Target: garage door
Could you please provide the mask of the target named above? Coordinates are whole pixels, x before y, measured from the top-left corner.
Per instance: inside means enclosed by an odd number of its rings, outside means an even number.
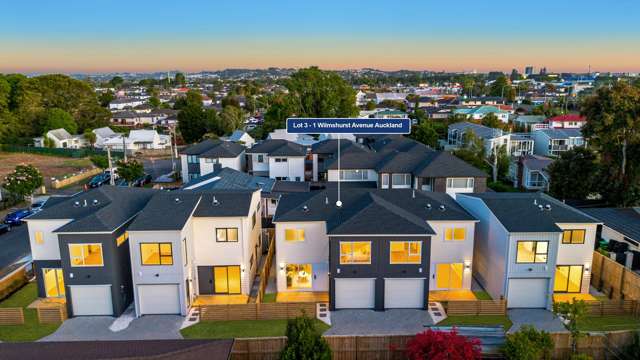
[[[160,285],[138,285],[138,292],[141,315],[148,314],[180,314],[179,288],[178,284],[164,284]]]
[[[548,279],[534,278],[530,279],[509,279],[507,302],[508,308],[544,308],[547,306],[548,292]]]
[[[425,299],[424,292],[424,279],[385,279],[385,308],[423,308]]]
[[[113,315],[113,310],[111,292],[111,285],[90,285],[85,286],[69,286],[71,293],[72,308],[74,316],[93,315]]]
[[[375,304],[375,279],[335,279],[335,307],[338,309],[350,309],[373,308]]]

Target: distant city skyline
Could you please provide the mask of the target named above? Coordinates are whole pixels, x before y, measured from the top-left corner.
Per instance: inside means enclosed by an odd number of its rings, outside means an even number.
[[[314,65],[333,70],[369,68],[384,70],[479,71],[524,71],[525,66],[545,67],[551,72],[587,72],[590,64],[593,72],[640,72],[640,23],[636,20],[640,12],[640,2],[623,0],[607,3],[590,0],[515,2],[505,0],[482,2],[466,0],[450,3],[410,0],[392,4],[382,0],[352,1],[327,0],[317,4],[306,1],[270,1],[248,0],[242,3],[189,0],[164,4],[151,0],[129,1],[117,0],[92,2],[73,0],[54,2],[40,1],[6,3],[0,16],[0,72],[46,73],[51,72],[78,73],[182,71],[193,72],[231,68],[300,68]]]

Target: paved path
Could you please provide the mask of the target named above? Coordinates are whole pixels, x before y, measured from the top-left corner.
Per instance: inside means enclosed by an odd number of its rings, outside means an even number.
[[[515,332],[524,325],[531,325],[539,330],[543,330],[549,332],[568,332],[559,318],[555,317],[553,313],[547,310],[541,309],[512,309],[508,311],[508,315],[511,320],[513,325],[508,332],[511,333]]]
[[[362,310],[340,310],[331,312],[331,317],[332,327],[324,334],[329,335],[365,335],[404,334],[415,334],[426,330],[426,326],[434,325],[427,311],[414,309],[391,309],[384,311]]]
[[[179,331],[184,318],[176,315],[146,315],[132,321],[126,329],[116,332],[112,332],[109,328],[115,319],[114,317],[102,316],[84,316],[72,318],[65,321],[56,332],[40,340],[41,341],[94,341],[117,340],[150,340],[173,339],[183,339]]]

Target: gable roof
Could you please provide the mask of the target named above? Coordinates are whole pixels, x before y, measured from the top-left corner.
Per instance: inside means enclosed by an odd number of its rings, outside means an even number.
[[[470,131],[477,136],[484,139],[492,139],[503,135],[504,133],[502,130],[489,127],[479,124],[468,122],[458,122],[448,126],[448,130],[457,130],[463,132]]]
[[[252,148],[247,150],[247,153],[257,153],[255,154],[265,153],[269,156],[305,156],[307,152],[304,146],[298,144],[287,140],[279,139],[268,139],[253,145]]]
[[[274,187],[275,180],[267,177],[253,176],[248,174],[231,168],[223,167],[205,175],[199,177],[183,185],[180,189],[196,191],[215,190],[252,190],[261,189],[263,193],[270,193]]]
[[[72,139],[72,136],[67,130],[63,128],[59,128],[59,129],[50,130],[47,134],[55,138],[60,141]]]
[[[228,140],[233,142],[242,141],[242,137],[246,135],[247,136],[251,139],[253,140],[253,139],[247,132],[239,130],[235,130],[229,137]]]
[[[565,139],[573,137],[583,137],[580,129],[574,129],[554,128],[550,128],[546,129],[535,130],[541,132],[547,135],[551,139]]]
[[[112,137],[118,135],[109,127],[103,127],[95,129],[92,131],[98,136],[104,138]]]
[[[548,119],[547,120],[548,123],[555,122],[586,122],[586,117],[582,116],[579,114],[563,114],[565,115],[560,115],[552,117]]]
[[[245,149],[243,145],[233,142],[214,139],[207,139],[180,152],[180,154],[191,155],[196,155],[207,158],[234,158],[241,154]]]
[[[586,208],[581,210],[604,223],[604,225],[610,228],[632,240],[640,243],[640,210],[633,208]]]
[[[326,139],[316,143],[311,146],[311,152],[317,154],[337,154],[338,148],[338,139]],[[340,142],[340,150],[342,155],[348,152],[369,152],[369,150],[362,146],[350,140],[342,139]]]

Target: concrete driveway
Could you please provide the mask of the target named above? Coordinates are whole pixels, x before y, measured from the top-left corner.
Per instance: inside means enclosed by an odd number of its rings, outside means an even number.
[[[329,335],[361,335],[410,334],[412,335],[424,331],[426,326],[434,325],[427,311],[414,309],[391,309],[384,311],[362,310],[340,310],[331,312],[331,319],[332,327],[324,334]]]
[[[513,324],[508,333],[512,333],[517,331],[524,325],[531,325],[539,330],[543,330],[547,332],[568,332],[560,319],[556,317],[552,312],[544,309],[508,309],[508,315]]]
[[[64,322],[56,332],[40,340],[41,341],[84,341],[127,340],[150,340],[173,339],[183,339],[179,331],[184,318],[176,315],[145,315],[132,321],[126,329],[116,332],[111,331],[109,328],[115,319],[114,317],[102,316],[84,316],[72,318]]]

